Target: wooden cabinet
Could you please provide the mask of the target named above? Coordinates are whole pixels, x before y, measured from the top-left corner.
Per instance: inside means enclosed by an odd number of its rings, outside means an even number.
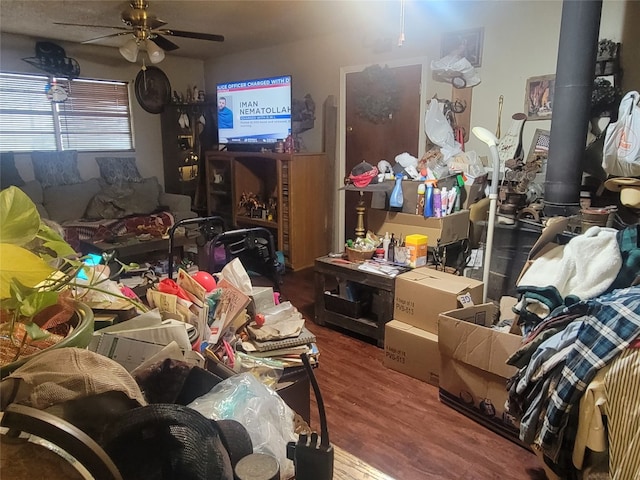
[[[214,152],[209,151],[205,153],[206,165],[206,201],[207,215],[217,215],[223,217],[227,226],[235,225],[235,221],[233,215],[233,186],[234,182],[233,169],[234,160],[230,157],[222,156]]]
[[[194,208],[204,207],[204,201],[199,202],[196,196],[199,185],[205,186],[200,174],[203,164],[201,160],[203,153],[217,141],[216,118],[216,105],[207,103],[196,103],[192,104],[171,104],[166,106],[161,116],[164,178],[165,192],[191,195]]]
[[[327,254],[330,250],[332,234],[330,230],[332,213],[328,207],[331,201],[333,183],[326,155],[322,153],[302,153],[290,154],[243,152],[210,151],[206,153],[207,186],[207,210],[210,215],[220,215],[231,220],[229,224],[242,228],[257,226],[268,228],[273,233],[278,249],[283,252],[287,267],[297,270],[313,266],[316,258]],[[267,207],[266,211],[259,209],[251,209],[247,202],[242,202],[243,196],[256,198],[258,203]]]

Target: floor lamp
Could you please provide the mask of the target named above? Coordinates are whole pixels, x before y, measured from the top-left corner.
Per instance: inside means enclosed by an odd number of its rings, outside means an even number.
[[[497,148],[498,140],[495,135],[486,129],[481,127],[473,127],[472,132],[478,139],[487,144],[491,153],[493,163],[491,184],[489,196],[490,201],[489,210],[489,217],[487,229],[487,236],[483,266],[483,302],[487,303],[487,297],[489,276],[492,250],[494,229],[497,206],[499,176],[500,174],[500,160]]]

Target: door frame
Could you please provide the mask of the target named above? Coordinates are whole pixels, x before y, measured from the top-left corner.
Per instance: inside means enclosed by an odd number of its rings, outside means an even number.
[[[429,67],[428,57],[415,57],[411,58],[376,62],[361,65],[340,67],[339,113],[338,120],[338,167],[335,172],[334,183],[337,187],[334,215],[334,225],[338,227],[334,229],[333,242],[333,251],[340,252],[345,249],[340,239],[344,238],[345,230],[344,224],[345,218],[345,191],[337,189],[343,186],[344,177],[343,173],[346,163],[346,78],[347,74],[360,72],[369,66],[378,63],[392,68],[416,65],[421,65],[421,77],[419,97],[420,101],[419,118],[424,120],[427,105],[425,101],[427,89],[427,82]],[[419,125],[418,152],[418,158],[422,157],[426,148],[426,134],[422,125]]]

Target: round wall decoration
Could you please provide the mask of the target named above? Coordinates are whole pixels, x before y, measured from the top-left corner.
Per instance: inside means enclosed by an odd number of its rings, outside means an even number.
[[[170,102],[171,96],[171,88],[169,80],[163,71],[157,67],[153,66],[143,67],[136,77],[135,82],[135,94],[138,101],[142,108],[148,112],[154,114],[161,113],[166,105]]]

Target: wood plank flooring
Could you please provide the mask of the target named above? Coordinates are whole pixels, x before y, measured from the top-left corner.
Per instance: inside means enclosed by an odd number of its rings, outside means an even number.
[[[317,336],[320,352],[320,365],[315,371],[325,405],[331,442],[397,480],[418,480],[429,479],[466,480],[541,480],[546,478],[541,463],[533,453],[494,433],[440,402],[437,388],[428,384],[386,368],[382,364],[384,350],[367,340],[333,327],[321,327],[313,323],[314,313],[313,268],[297,272],[287,272],[281,289],[283,300],[290,300],[305,316],[309,329]],[[317,406],[312,392],[311,427],[319,429]]]

